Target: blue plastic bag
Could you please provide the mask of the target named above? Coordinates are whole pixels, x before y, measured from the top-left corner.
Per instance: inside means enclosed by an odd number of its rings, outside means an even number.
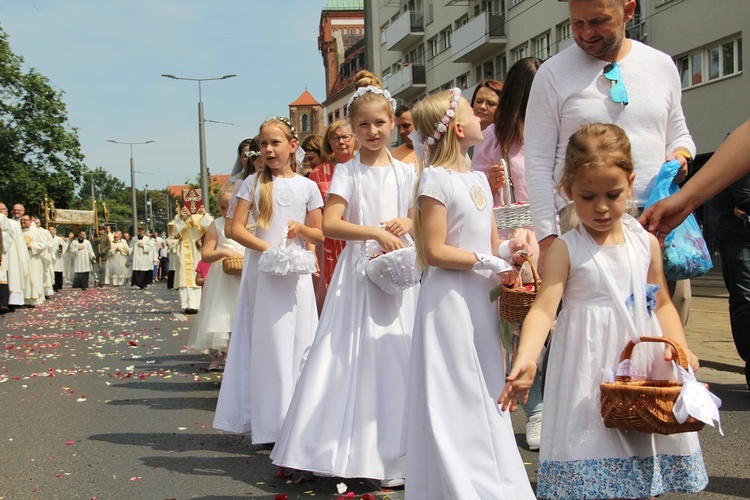
[[[694,215],[690,214],[682,224],[669,233],[665,239],[663,253],[664,269],[667,281],[674,281],[695,278],[706,274],[712,267],[710,253]],[[680,168],[679,161],[671,160],[664,163],[655,181],[650,195],[646,204],[646,208],[660,200],[677,192],[680,188],[672,181]]]

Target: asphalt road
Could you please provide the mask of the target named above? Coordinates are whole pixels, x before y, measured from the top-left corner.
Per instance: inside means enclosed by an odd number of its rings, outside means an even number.
[[[220,383],[220,374],[207,371],[208,357],[184,350],[192,318],[180,315],[177,294],[158,283],[146,290],[101,288],[83,292],[67,288],[53,300],[38,308],[21,310],[0,318],[0,423],[0,454],[1,458],[0,499],[52,498],[69,499],[150,499],[299,498],[340,498],[336,485],[343,482],[354,498],[403,499],[403,490],[383,491],[373,481],[313,477],[296,473],[283,478],[269,460],[270,448],[251,445],[246,437],[215,431],[211,425]],[[723,400],[722,421],[726,437],[709,428],[700,434],[711,480],[708,490],[698,496],[704,498],[750,498],[750,393],[739,380],[718,377],[711,389]],[[536,481],[537,454],[525,449],[522,414],[513,416],[517,439],[532,483]],[[680,498],[685,495],[664,495],[660,498]]]

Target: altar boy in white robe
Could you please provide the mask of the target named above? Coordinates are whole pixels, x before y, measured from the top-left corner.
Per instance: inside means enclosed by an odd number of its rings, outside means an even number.
[[[204,212],[202,206],[197,213],[191,214],[187,208],[183,207],[180,213],[175,217],[170,236],[177,240],[174,286],[178,288],[180,296],[181,306],[185,314],[194,314],[198,312],[201,298],[201,287],[195,283],[195,269],[201,258],[201,253],[198,247],[199,241],[213,221],[212,217]]]
[[[131,285],[144,289],[150,283],[153,272],[153,268],[154,252],[153,243],[149,237],[144,234],[144,227],[138,227],[137,232],[137,236],[131,240],[132,270]]]
[[[93,270],[93,265],[96,258],[93,248],[89,240],[87,240],[85,231],[81,230],[77,238],[70,243],[68,251],[74,256],[73,267],[74,276],[72,286],[73,288],[88,289],[90,274]]]

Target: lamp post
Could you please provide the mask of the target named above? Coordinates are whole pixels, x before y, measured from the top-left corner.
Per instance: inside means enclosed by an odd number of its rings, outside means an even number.
[[[136,189],[135,184],[135,172],[133,150],[133,145],[148,144],[156,142],[151,140],[140,142],[123,142],[112,140],[108,140],[106,141],[117,144],[130,145],[130,160],[131,182],[131,198],[132,220],[133,226],[132,231],[136,234],[138,228],[137,211]]]
[[[219,77],[205,78],[190,78],[180,77],[170,74],[163,74],[160,76],[176,80],[181,80],[194,81],[198,82],[199,96],[198,109],[199,131],[199,146],[200,162],[201,184],[202,195],[204,198],[204,206],[207,213],[211,211],[209,201],[210,197],[208,173],[206,161],[205,134],[205,122],[203,108],[201,84],[204,81],[221,80],[236,77],[233,73]]]

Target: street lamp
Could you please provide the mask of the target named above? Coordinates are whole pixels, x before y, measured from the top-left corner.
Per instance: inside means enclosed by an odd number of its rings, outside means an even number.
[[[180,77],[170,74],[161,74],[162,77],[178,80],[197,81],[199,90],[198,116],[199,122],[199,147],[200,161],[201,183],[202,194],[204,198],[204,206],[207,213],[210,212],[210,208],[209,199],[210,195],[208,173],[206,161],[205,134],[205,130],[204,126],[205,122],[203,108],[201,85],[202,81],[221,80],[235,77],[238,75],[230,74],[221,77],[203,78],[190,78]]]
[[[131,197],[132,219],[133,226],[132,231],[137,234],[138,223],[137,216],[137,206],[135,180],[135,173],[133,151],[133,146],[136,145],[153,143],[156,141],[151,140],[140,142],[123,142],[112,140],[108,140],[106,141],[117,144],[130,145],[130,160],[131,182]],[[131,235],[135,237],[135,234]]]

